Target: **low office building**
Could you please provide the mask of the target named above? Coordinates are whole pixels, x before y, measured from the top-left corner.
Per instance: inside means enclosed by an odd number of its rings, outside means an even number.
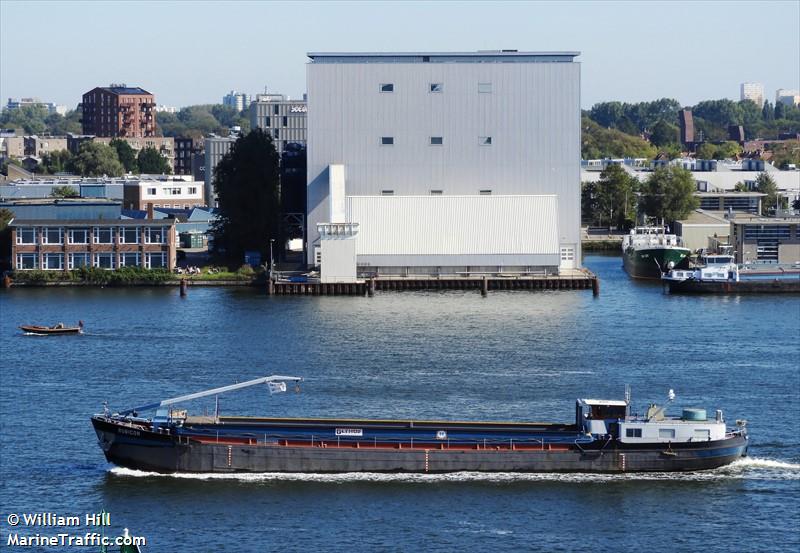
[[[126,181],[124,185],[124,192],[123,205],[124,209],[145,210],[150,203],[156,208],[161,207],[165,208],[188,209],[205,205],[204,192],[204,183],[183,179],[179,177],[167,177],[163,179],[146,179]]]
[[[150,269],[163,268],[171,271],[175,268],[176,253],[174,220],[106,220],[102,219],[70,220],[36,219],[20,220],[14,219],[10,225],[12,232],[12,262],[15,270],[42,270],[65,271],[87,267],[92,267],[111,270],[123,267],[142,267]]]
[[[675,234],[681,238],[685,246],[693,251],[709,248],[709,238],[718,238],[723,236],[727,237],[730,231],[730,222],[722,212],[712,212],[701,209],[697,209],[690,213],[688,217],[674,223],[674,228]]]
[[[731,244],[734,250],[737,263],[765,262],[783,264],[789,264],[800,263],[800,216],[774,217],[765,217],[741,215],[737,215],[730,220],[730,228]]]

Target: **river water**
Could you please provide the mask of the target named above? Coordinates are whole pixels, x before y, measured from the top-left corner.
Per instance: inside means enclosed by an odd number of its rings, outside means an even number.
[[[125,528],[149,541],[145,551],[211,551],[390,550],[394,551],[517,550],[800,551],[800,298],[796,296],[691,297],[663,295],[660,286],[628,280],[617,256],[588,256],[583,263],[601,276],[601,297],[593,298],[590,291],[492,292],[485,299],[476,291],[376,293],[375,297],[268,297],[253,289],[191,288],[183,300],[176,288],[106,289],[15,289],[0,293],[1,536],[6,547],[8,535],[56,534],[53,528],[9,526],[8,514],[34,512],[79,515],[104,509],[111,514],[111,535]],[[674,407],[722,408],[728,420],[748,418],[752,444],[749,458],[717,471],[674,475],[332,475],[162,476],[115,468],[105,462],[88,419],[107,400],[115,410],[268,374],[293,374],[306,378],[301,392],[269,396],[261,386],[221,397],[222,414],[570,421],[576,397],[622,398],[627,383],[640,413],[649,401],[661,402],[672,387],[678,395]],[[80,318],[87,324],[84,336],[40,337],[22,335],[17,324],[75,322]],[[199,400],[189,405],[194,413],[213,410],[213,401]]]

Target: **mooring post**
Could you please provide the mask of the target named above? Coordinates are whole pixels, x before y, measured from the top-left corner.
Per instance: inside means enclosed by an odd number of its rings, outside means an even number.
[[[485,275],[482,280],[481,291],[481,295],[485,298],[488,294],[488,279]]]
[[[272,296],[270,295],[274,295],[275,291],[274,284],[274,280],[270,277],[268,277],[267,288],[267,295]]]
[[[592,289],[593,295],[594,297],[598,297],[600,293],[600,284],[599,277],[595,276],[593,280],[592,281]]]
[[[9,289],[12,285],[12,280],[8,274],[3,275],[3,286],[5,289]]]
[[[188,288],[188,284],[186,279],[181,279],[180,284],[180,297],[186,297],[187,295]]]
[[[371,277],[368,281],[368,295],[369,297],[373,297],[375,292],[375,279]]]

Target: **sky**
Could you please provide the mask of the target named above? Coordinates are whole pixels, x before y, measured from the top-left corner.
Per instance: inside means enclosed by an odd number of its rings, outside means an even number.
[[[136,1],[72,1],[0,0],[0,99],[34,97],[75,108],[84,92],[113,82],[142,87],[156,95],[156,103],[172,106],[217,103],[231,90],[253,94],[266,91],[300,97],[305,90],[306,53],[316,51],[468,51],[498,49],[537,51],[581,51],[577,59],[582,65],[582,108],[607,100],[634,102],[668,97],[690,106],[704,99],[739,98],[739,84],[747,80],[764,83],[767,99],[774,102],[776,88],[800,89],[800,0],[773,1],[559,2],[486,2],[474,1],[400,2]]]

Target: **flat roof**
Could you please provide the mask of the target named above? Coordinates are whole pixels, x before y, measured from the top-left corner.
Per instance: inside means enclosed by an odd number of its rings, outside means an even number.
[[[66,220],[54,219],[15,219],[8,225],[16,227],[41,226],[77,227],[98,226],[173,226],[176,220],[169,218],[162,219],[70,219]]]
[[[800,224],[800,215],[796,215],[783,217],[768,217],[755,215],[743,214],[737,212],[734,217],[729,220],[735,224]]]
[[[63,206],[67,205],[71,206],[92,205],[108,205],[112,206],[121,205],[122,199],[94,198],[21,198],[19,199],[0,200],[0,205],[7,206],[23,206],[27,205],[40,206]]]
[[[388,63],[463,62],[526,62],[571,61],[576,57],[580,55],[580,51],[521,51],[510,49],[492,50],[445,52],[422,51],[418,52],[308,52],[307,56],[314,62],[319,59],[323,62],[337,61],[341,63],[377,62]]]
[[[766,193],[725,190],[726,191],[712,192],[696,192],[695,195],[702,197],[723,197],[727,198],[732,197],[764,197],[768,195]]]
[[[729,220],[725,218],[725,212],[716,211],[715,212],[698,209],[691,212],[686,218],[679,221],[682,225],[729,225]]]

